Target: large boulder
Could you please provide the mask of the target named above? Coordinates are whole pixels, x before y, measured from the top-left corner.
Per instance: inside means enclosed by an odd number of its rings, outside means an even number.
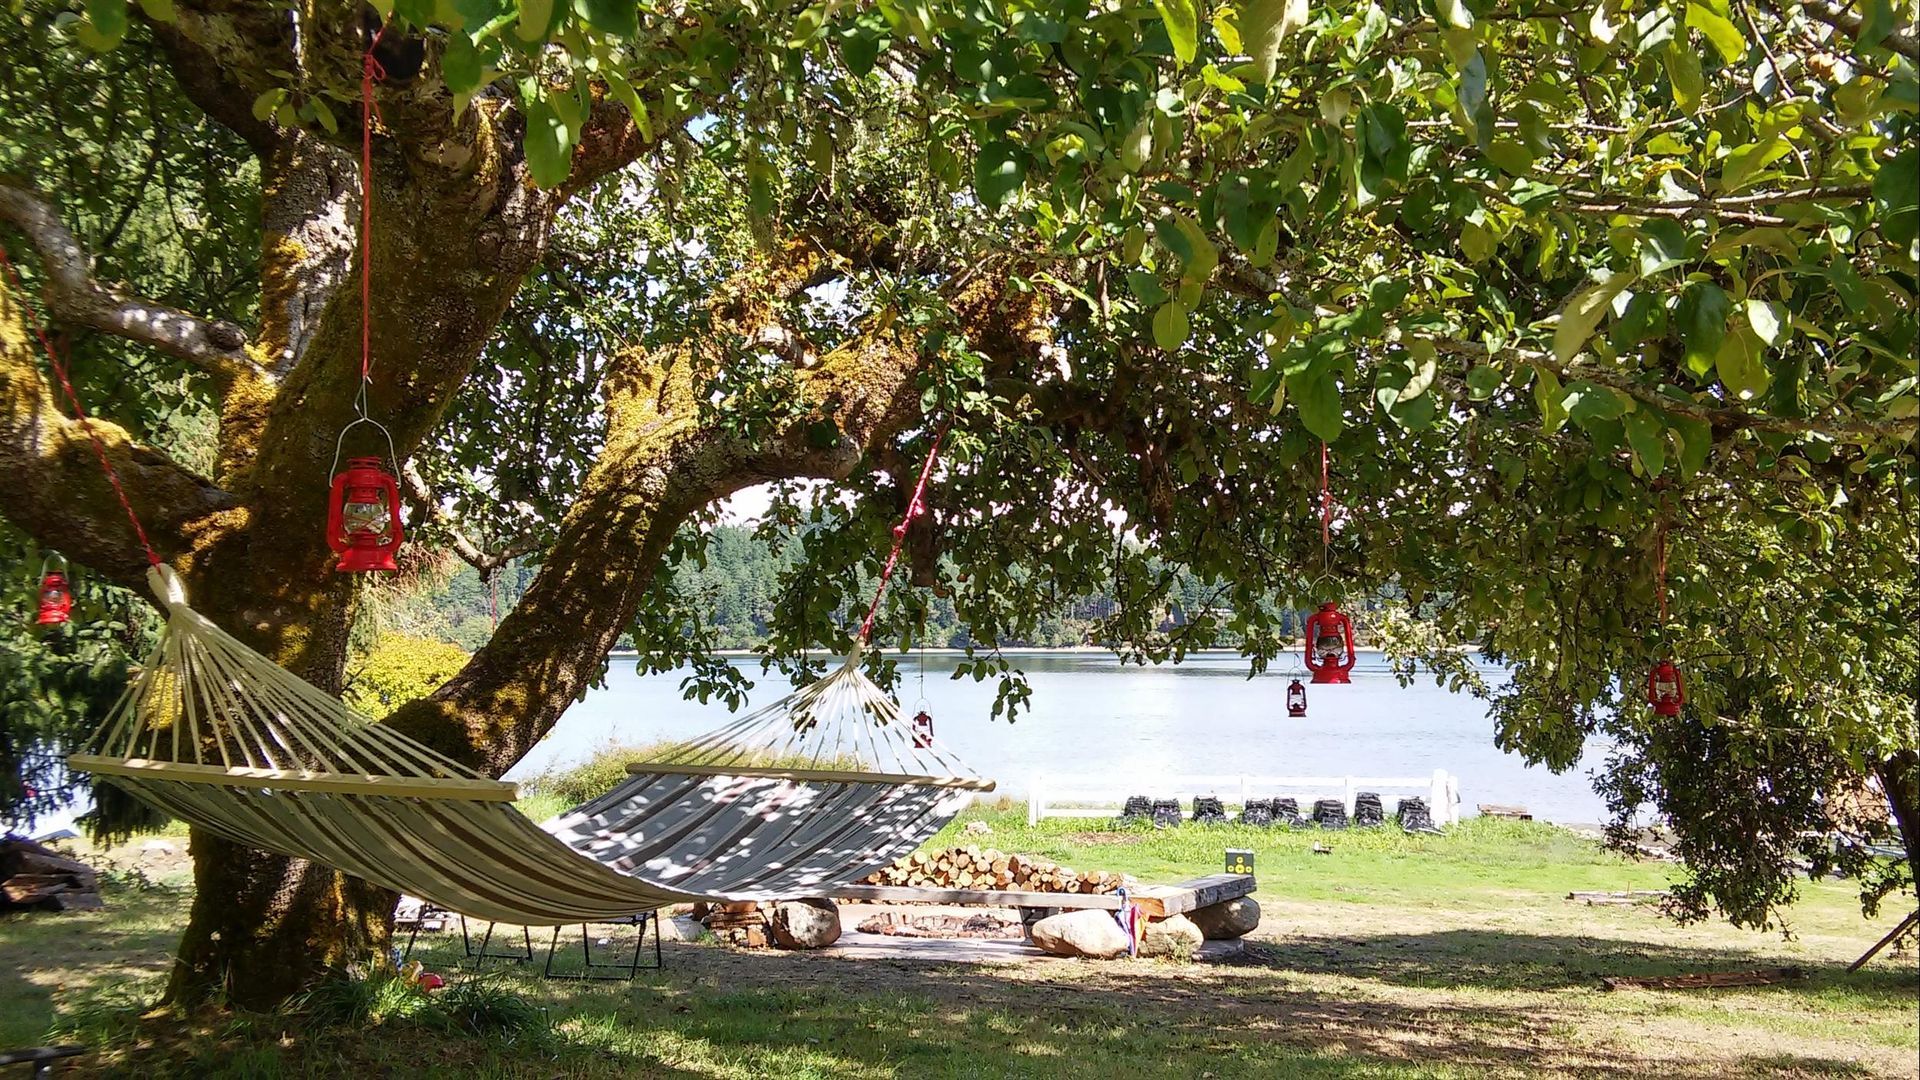
[[[777,946],[789,949],[817,949],[833,944],[841,936],[841,923],[838,905],[827,899],[810,898],[801,900],[783,901],[774,905],[771,921],[771,934]]]
[[[1129,955],[1131,937],[1123,930],[1110,912],[1102,910],[1082,909],[1055,914],[1036,921],[1029,929],[1030,939],[1035,946],[1051,954],[1070,957],[1111,958]]]
[[[1187,958],[1204,943],[1205,937],[1199,926],[1186,916],[1177,914],[1147,923],[1142,937],[1140,956]]]
[[[1260,920],[1260,906],[1249,897],[1244,896],[1200,908],[1187,915],[1207,940],[1222,940],[1238,938],[1258,927]]]

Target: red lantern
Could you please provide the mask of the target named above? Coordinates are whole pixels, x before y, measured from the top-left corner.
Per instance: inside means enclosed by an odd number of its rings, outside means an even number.
[[[334,477],[331,493],[327,538],[331,550],[342,555],[336,569],[343,572],[392,571],[397,569],[393,556],[403,538],[399,496],[395,480],[382,466],[382,459],[375,457],[349,458],[347,469]]]
[[[1286,692],[1286,701],[1288,716],[1295,718],[1299,718],[1307,716],[1307,700],[1305,686],[1296,678],[1290,682]]]
[[[1351,620],[1338,609],[1337,602],[1324,603],[1307,619],[1305,638],[1305,661],[1315,684],[1350,683],[1349,673],[1357,661]]]
[[[933,720],[929,713],[923,710],[915,715],[911,721],[912,741],[913,746],[920,749],[931,748],[933,744]]]
[[[44,563],[38,598],[37,626],[50,626],[66,624],[69,620],[73,602],[70,585],[64,572],[65,560],[61,559],[62,571],[47,571]]]
[[[1671,717],[1680,715],[1685,699],[1684,679],[1676,666],[1671,660],[1663,659],[1657,663],[1649,673],[1647,687],[1647,699],[1656,714]]]

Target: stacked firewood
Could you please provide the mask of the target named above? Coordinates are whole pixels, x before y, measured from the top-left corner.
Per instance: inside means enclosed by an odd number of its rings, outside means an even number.
[[[917,851],[870,875],[862,884],[976,890],[1004,890],[1092,894],[1111,892],[1134,884],[1126,875],[1103,871],[1080,872],[1032,855],[1009,854],[995,849],[965,846],[937,852]]]
[[[691,916],[709,930],[717,940],[730,945],[759,948],[768,947],[771,943],[770,915],[772,906],[749,901],[715,903],[703,902],[694,904]]]
[[[62,855],[34,842],[22,839],[8,839],[0,843],[0,910],[17,907],[51,910],[97,910],[103,906],[98,890],[98,875],[92,867]]]

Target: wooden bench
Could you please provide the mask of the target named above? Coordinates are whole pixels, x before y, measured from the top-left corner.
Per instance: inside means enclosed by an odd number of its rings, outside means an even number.
[[[1122,901],[1116,893],[1097,894],[953,889],[899,886],[849,885],[826,891],[826,897],[884,902],[924,902],[971,906],[1119,910]],[[1251,894],[1258,887],[1252,874],[1215,874],[1173,885],[1145,886],[1129,892],[1128,898],[1152,919],[1180,914]]]

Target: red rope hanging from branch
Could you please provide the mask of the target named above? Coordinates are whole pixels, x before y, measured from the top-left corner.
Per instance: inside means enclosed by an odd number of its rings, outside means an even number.
[[[1323,440],[1321,460],[1322,484],[1320,495],[1323,550],[1323,565],[1330,564],[1330,525],[1332,513],[1332,506],[1330,496],[1329,467],[1330,455],[1328,444]]]
[[[1668,622],[1667,569],[1667,525],[1662,521],[1657,532],[1656,571],[1657,575],[1657,591],[1660,625],[1663,631]]]
[[[80,424],[87,434],[96,456],[151,565],[159,566],[162,560],[153,547],[123,488],[117,472],[109,460],[102,441],[96,431],[62,363],[17,271],[7,256],[4,248],[0,248],[0,260],[15,291],[19,296],[28,321],[41,345],[57,380]]]
[[[864,644],[869,641],[874,620],[904,544],[911,523],[924,512],[924,493],[946,431],[944,425],[936,434],[920,473],[905,514],[899,523],[892,529],[894,541],[882,571],[876,592],[859,630],[859,641]]]
[[[362,205],[360,240],[362,267],[361,282],[362,304],[362,388],[360,405],[363,416],[365,411],[364,388],[370,376],[370,277],[371,273],[372,141],[374,119],[380,115],[374,99],[375,81],[384,81],[386,72],[375,56],[375,51],[387,28],[384,22],[370,39],[363,58],[362,91],[362,153],[361,157]]]

